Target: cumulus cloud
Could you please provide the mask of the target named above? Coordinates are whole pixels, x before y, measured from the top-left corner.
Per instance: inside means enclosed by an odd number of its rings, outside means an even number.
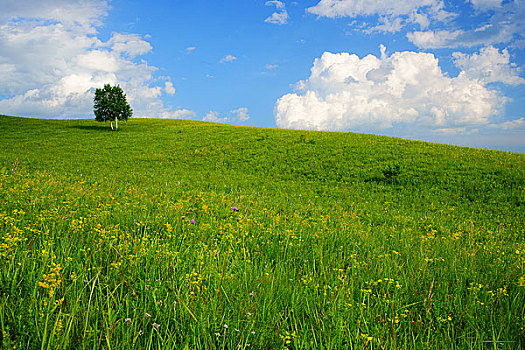
[[[130,58],[134,58],[137,56],[145,54],[151,51],[152,49],[151,45],[146,41],[138,34],[127,34],[113,33],[111,38],[107,44],[111,49],[113,53],[117,54],[117,53]]]
[[[193,111],[186,109],[181,109],[177,110],[166,110],[162,112],[157,113],[155,116],[156,117],[168,119],[190,119],[195,117],[196,115],[197,114]]]
[[[220,63],[229,63],[234,61],[237,60],[237,57],[230,54],[229,54],[225,56],[220,60]]]
[[[162,93],[174,94],[174,88],[170,81],[161,87],[159,79],[154,76],[157,68],[136,58],[151,51],[152,47],[142,35],[114,33],[106,42],[97,37],[97,26],[101,25],[109,7],[105,1],[87,0],[54,0],[39,2],[22,0],[14,2],[0,0],[2,11],[0,15],[0,97],[0,109],[3,113],[29,116],[66,118],[73,117],[92,117],[93,90],[107,83],[118,84],[123,88],[134,111],[134,116],[171,117],[182,113],[164,105],[161,99]]]
[[[219,112],[215,111],[209,111],[202,120],[204,121],[211,122],[222,123],[226,123],[228,122],[228,118],[226,117],[222,117],[221,119]]]
[[[248,113],[248,109],[246,107],[242,107],[231,111],[229,112],[232,113],[235,118],[242,122],[246,121],[250,119],[250,117]]]
[[[456,66],[462,70],[461,74],[465,74],[470,78],[479,80],[485,84],[489,83],[498,82],[510,85],[516,85],[525,84],[525,79],[520,76],[521,68],[511,64],[509,52],[506,48],[501,52],[493,46],[488,46],[483,48],[477,53],[470,55],[458,52],[453,53]]]
[[[202,120],[204,121],[222,123],[229,123],[244,122],[250,119],[250,117],[248,113],[248,109],[245,107],[241,107],[230,111],[230,115],[225,116],[221,117],[219,112],[215,111],[209,111]]]
[[[265,5],[268,6],[275,6],[279,11],[274,13],[265,19],[265,22],[269,23],[282,25],[287,23],[289,17],[286,8],[285,4],[281,1],[275,0],[271,0],[273,1],[266,1]]]
[[[176,91],[176,90],[173,86],[173,85],[171,81],[167,81],[166,83],[165,81],[165,85],[164,89],[166,93],[170,95],[174,95]]]
[[[499,114],[507,100],[496,90],[488,88],[486,84],[494,81],[518,83],[522,79],[517,76],[518,70],[504,67],[506,61],[508,66],[508,53],[489,48],[472,56],[457,56],[456,61],[459,66],[465,68],[457,77],[450,77],[442,72],[438,60],[433,54],[407,51],[386,55],[384,46],[380,57],[371,55],[361,58],[349,53],[325,53],[314,61],[310,77],[296,85],[296,92],[282,96],[275,104],[274,113],[276,123],[279,127],[305,129],[342,131],[349,130],[366,132],[389,129],[398,126],[408,125],[412,128],[421,128],[439,130],[443,132],[467,132],[480,125],[487,125],[490,121],[490,117]],[[473,66],[478,62],[488,62],[489,56],[498,58],[492,65],[483,68],[505,73],[499,78],[494,75],[483,77]]]

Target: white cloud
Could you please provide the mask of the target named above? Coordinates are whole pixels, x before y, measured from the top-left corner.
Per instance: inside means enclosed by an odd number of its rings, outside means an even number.
[[[504,49],[501,53],[497,49],[492,46],[482,48],[477,54],[469,55],[458,52],[453,53],[454,60],[457,67],[463,71],[462,73],[470,78],[479,80],[485,84],[489,83],[498,82],[510,85],[514,85],[525,84],[525,79],[519,76],[521,69],[520,67],[514,67],[510,62],[510,56],[508,50]]]
[[[272,15],[265,19],[265,22],[269,23],[283,25],[281,24],[286,24],[289,17],[287,11],[285,10],[282,11],[273,13]]]
[[[395,18],[383,16],[379,18],[379,24],[369,29],[363,30],[367,33],[380,32],[390,33],[394,33],[398,32],[403,28],[404,24],[400,17],[393,17]]]
[[[232,62],[238,59],[237,58],[237,57],[229,54],[225,56],[220,60],[220,63],[227,63]]]
[[[226,123],[244,122],[250,119],[250,117],[248,113],[248,109],[245,107],[241,107],[230,111],[230,116],[221,117],[219,112],[215,111],[209,111],[202,120],[207,122]]]
[[[279,9],[283,9],[285,8],[285,4],[281,1],[276,0],[272,0],[270,1],[266,1],[265,4],[267,6],[274,6]]]
[[[507,121],[501,123],[497,123],[488,125],[488,127],[498,129],[508,130],[521,128],[525,126],[525,118],[523,117],[518,119]]]
[[[457,41],[458,37],[464,33],[462,30],[456,30],[452,31],[446,30],[441,30],[437,31],[418,31],[407,33],[407,38],[414,44],[418,47],[423,48],[443,48],[457,45]]]
[[[439,128],[434,130],[436,134],[451,135],[468,135],[477,133],[480,130],[476,128],[473,129],[464,127],[453,127],[451,128]]]
[[[82,54],[77,54],[77,63],[79,67],[87,70],[94,71],[100,71],[109,72],[113,73],[119,70],[119,64],[118,59],[119,57],[112,52],[104,50],[92,50]]]
[[[242,107],[235,110],[230,111],[234,116],[236,118],[240,121],[242,122],[246,121],[250,119],[250,117],[248,113],[248,109],[246,107]]]
[[[196,112],[186,109],[182,109],[178,110],[169,110],[159,113],[158,113],[154,116],[157,117],[167,119],[188,119],[192,118],[196,116]]]
[[[108,43],[114,53],[120,53],[129,57],[130,58],[135,58],[136,56],[145,54],[151,51],[152,49],[151,45],[146,41],[141,38],[139,34],[127,34],[113,33],[112,37]]]
[[[86,0],[82,1],[76,0],[48,0],[44,1],[24,0],[0,0],[0,7],[2,10],[0,13],[0,22],[2,22],[13,19],[21,20],[26,19],[40,19],[58,21],[69,25],[75,23],[90,26],[94,24],[101,25],[101,18],[105,16],[109,8],[107,1],[95,0]]]
[[[490,45],[513,42],[517,45],[525,39],[524,32],[525,34],[525,6],[523,6],[521,1],[510,1],[503,4],[499,1],[482,0],[484,1],[472,1],[474,7],[479,10],[477,14],[483,16],[479,23],[485,23],[476,28],[462,28],[460,24],[448,25],[449,29],[445,30],[441,28],[428,30],[411,32],[407,34],[407,38],[413,43],[420,48],[428,49],[437,48],[448,48],[471,47]],[[491,12],[484,12],[484,10],[491,10]]]
[[[268,23],[283,25],[281,24],[286,24],[289,18],[285,5],[282,1],[273,0],[271,1],[266,1],[265,4],[267,6],[275,6],[281,12],[275,12],[264,20]]]
[[[228,118],[226,117],[222,118],[219,116],[219,112],[215,111],[209,111],[203,119],[202,118],[203,121],[221,123],[226,123],[228,122]]]
[[[500,60],[494,63],[497,72],[506,72],[504,82],[515,81],[516,70],[504,69],[506,53],[495,53],[491,50],[483,51],[476,55],[456,57],[458,64],[466,68],[456,77],[449,77],[440,70],[438,59],[432,54],[406,51],[395,53],[387,58],[383,47],[381,58],[371,55],[362,58],[348,53],[335,54],[327,52],[315,60],[309,79],[297,83],[296,93],[284,95],[276,102],[274,113],[277,126],[285,128],[324,130],[336,130],[373,131],[389,129],[394,127],[409,126],[413,129],[421,128],[439,130],[443,132],[470,132],[477,126],[489,124],[491,116],[500,114],[507,99],[496,90],[489,89],[485,84],[493,78],[481,79],[473,66],[479,62],[484,62],[487,57],[496,57]]]
[[[352,17],[377,15],[407,15],[411,12],[425,6],[435,6],[442,2],[433,0],[400,0],[396,1],[384,0],[373,1],[353,0],[321,0],[316,6],[308,8],[306,12],[332,18],[339,17]]]
[[[170,95],[174,95],[176,91],[176,90],[173,86],[173,85],[171,81],[167,81],[166,83],[165,81],[165,85],[164,89],[166,93]]]
[[[186,52],[190,53],[196,50],[196,47],[192,46],[191,47],[187,47],[186,50]]]
[[[307,9],[308,13],[331,18],[346,17],[363,19],[364,24],[357,20],[351,23],[354,29],[370,34],[375,32],[386,33],[396,33],[402,30],[408,30],[407,36],[410,41],[417,46],[424,49],[445,48],[472,47],[514,42],[517,47],[522,47],[525,39],[525,7],[522,0],[509,1],[495,0],[469,0],[476,12],[468,6],[454,6],[454,2],[439,0],[400,0],[396,1],[386,0],[371,1],[359,0],[321,0],[314,6]],[[471,21],[453,20],[466,17],[473,18],[473,23],[484,23],[478,27],[474,29],[468,25]]]
[[[170,93],[175,88],[171,85],[158,86],[160,80],[154,76],[157,68],[142,60],[136,61],[135,58],[151,51],[152,47],[143,37],[137,34],[113,33],[110,39],[104,42],[97,37],[97,26],[101,25],[108,8],[106,1],[86,0],[54,0],[39,2],[22,0],[14,2],[0,0],[0,5],[3,9],[0,15],[0,96],[5,96],[0,101],[0,109],[3,113],[30,116],[67,118],[72,117],[92,117],[94,89],[107,83],[120,85],[126,93],[136,116],[158,116],[181,113],[163,105],[161,98],[162,92]]]
[[[418,24],[422,29],[426,29],[430,24],[430,20],[426,14],[418,12],[419,11],[412,11],[409,15],[409,20],[410,22]]]
[[[280,67],[278,66],[280,65],[274,64],[266,64],[265,68],[268,70],[274,70]]]
[[[370,1],[356,0],[321,0],[317,5],[307,9],[307,12],[321,16],[332,18],[343,17],[350,17],[352,18],[378,16],[378,24],[369,26],[363,30],[369,33],[374,31],[385,32],[398,32],[404,27],[409,24],[417,24],[423,29],[427,28],[431,20],[445,22],[456,15],[444,10],[444,2],[441,0],[399,0],[395,1],[387,0]],[[371,20],[366,23],[373,23]]]
[[[502,0],[469,0],[472,4],[474,8],[481,10],[485,10],[497,8],[501,7],[502,3]]]

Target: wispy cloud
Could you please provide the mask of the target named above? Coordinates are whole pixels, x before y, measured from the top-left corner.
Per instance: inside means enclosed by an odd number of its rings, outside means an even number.
[[[406,37],[414,44],[420,48],[427,49],[473,47],[515,42],[517,46],[522,46],[525,39],[525,7],[521,1],[483,0],[471,0],[460,6],[452,6],[452,3],[441,0],[406,0],[390,1],[386,0],[374,1],[350,0],[321,0],[318,4],[307,9],[308,13],[330,18],[345,17],[364,20],[355,22],[353,28],[370,34],[375,32],[396,33],[406,29]],[[477,20],[480,26],[474,27],[461,20],[461,13]]]
[[[275,12],[264,20],[268,23],[283,25],[281,24],[286,24],[289,18],[284,2],[276,0],[271,0],[273,1],[266,1],[265,5],[268,6],[275,6],[279,11]]]
[[[496,129],[509,130],[521,128],[525,127],[525,118],[523,117],[518,119],[507,121],[500,123],[496,123],[488,125],[488,127]]]
[[[229,54],[225,56],[218,62],[223,63],[229,63],[234,61],[237,60],[237,57],[230,54]]]
[[[402,0],[392,1],[386,0],[372,1],[350,0],[321,0],[318,4],[307,9],[307,12],[315,15],[332,18],[343,17],[355,18],[362,17],[367,17],[367,27],[361,29],[367,32],[397,32],[406,26],[415,25],[419,25],[421,29],[428,27],[430,21],[438,21],[443,22],[455,17],[454,13],[446,11],[443,0]],[[377,17],[375,21],[369,17]]]

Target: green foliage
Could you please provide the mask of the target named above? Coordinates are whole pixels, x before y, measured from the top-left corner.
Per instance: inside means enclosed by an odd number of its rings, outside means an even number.
[[[91,120],[44,120],[0,117],[0,262],[0,348],[4,348],[223,349],[508,349],[525,347],[525,155],[464,148],[367,135],[237,127],[182,120],[131,120],[122,132],[111,133]],[[397,164],[402,171],[393,187],[383,173],[387,164]]]
[[[103,88],[98,88],[95,90],[94,105],[95,120],[101,122],[122,120],[126,120],[132,116],[132,110],[126,99],[126,95],[120,87],[119,85],[113,86],[109,84],[105,84]]]
[[[399,165],[400,164],[395,163],[394,164],[390,164],[383,170],[383,174],[385,178],[388,182],[397,182],[398,178],[401,173],[401,169]]]

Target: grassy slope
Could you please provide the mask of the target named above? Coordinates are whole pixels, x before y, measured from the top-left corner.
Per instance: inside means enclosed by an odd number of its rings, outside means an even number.
[[[123,343],[206,346],[310,346],[416,346],[479,346],[497,338],[512,347],[523,344],[524,290],[518,280],[524,273],[525,155],[448,146],[369,135],[248,128],[189,121],[136,119],[122,124],[120,132],[111,132],[108,126],[87,120],[58,121],[0,117],[0,155],[3,169],[0,208],[3,218],[3,240],[12,239],[24,223],[34,233],[4,249],[0,291],[3,337],[35,347],[34,338],[63,345]],[[126,314],[119,305],[131,298],[128,284],[170,275],[182,276],[156,288],[165,302],[179,302],[180,310],[154,316],[162,326],[160,333],[151,327],[152,320],[133,318],[132,326],[120,329]],[[74,306],[40,306],[8,301],[15,296],[56,299],[37,285],[58,263],[65,280],[56,293],[77,300]],[[100,296],[120,292],[113,305],[99,315],[86,316],[86,289],[70,278],[73,271],[91,283],[97,278]],[[142,265],[133,265],[121,250],[137,253],[137,235],[163,238],[159,246],[143,245]],[[177,257],[164,256],[173,270],[150,271],[162,249],[179,252]],[[95,334],[105,327],[97,323],[117,323],[119,329],[109,337],[86,336],[86,319]],[[56,328],[61,320],[70,327],[63,337],[36,330],[49,322]],[[82,266],[85,235],[93,235],[93,260]],[[247,334],[224,333],[221,324],[244,326]],[[384,171],[396,163],[401,169],[395,181],[386,177]],[[155,304],[154,296],[135,303],[146,312]],[[48,245],[57,256],[38,260],[43,245]],[[186,290],[192,286],[192,272],[202,287],[198,293]],[[241,209],[238,223],[228,209],[235,205]],[[16,267],[16,259],[36,261],[30,266]],[[113,236],[100,232],[98,225],[114,228]],[[260,296],[256,302],[242,299],[251,291]],[[403,287],[382,286],[387,277]],[[75,231],[75,220],[84,217],[84,227]],[[35,309],[15,320],[14,315],[24,309]],[[178,233],[174,239],[166,222]],[[98,308],[110,302],[101,297]],[[25,211],[18,220],[15,209]],[[187,222],[190,217],[198,221],[193,226]],[[148,338],[135,336],[142,330]],[[42,310],[42,320],[34,315]]]

